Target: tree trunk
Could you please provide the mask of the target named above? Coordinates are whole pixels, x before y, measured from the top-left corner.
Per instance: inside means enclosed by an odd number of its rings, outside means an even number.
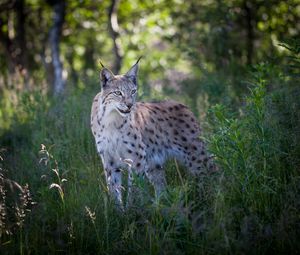
[[[118,0],[111,0],[111,5],[110,5],[108,14],[109,18],[109,30],[111,37],[113,41],[113,45],[114,61],[113,65],[112,70],[115,74],[119,73],[122,63],[122,59],[123,59],[121,51],[120,36],[118,21],[117,14],[120,1]]]
[[[247,49],[247,64],[250,65],[252,64],[253,52],[254,34],[253,21],[254,23],[253,16],[253,12],[252,14],[253,8],[251,1],[245,1],[244,4],[245,13],[246,21],[247,40],[246,51]]]
[[[12,40],[9,38],[8,34],[8,30],[6,30],[6,31],[2,29],[2,25],[3,27],[9,21],[1,19],[1,16],[0,18],[0,41],[2,48],[3,46],[3,51],[6,57],[9,73],[12,74],[14,73],[16,64],[12,54],[13,52]]]
[[[29,85],[28,60],[27,48],[26,35],[25,23],[26,17],[24,8],[25,6],[24,0],[17,0],[16,3],[17,23],[16,29],[17,33],[16,36],[17,46],[19,50],[18,61],[18,68],[20,73],[23,78],[24,83],[26,89],[29,89]]]
[[[53,7],[54,12],[53,17],[53,25],[51,29],[50,28],[49,38],[49,42],[51,50],[52,63],[54,74],[53,85],[53,89],[54,95],[57,95],[62,94],[65,88],[65,81],[63,78],[63,67],[62,63],[60,59],[60,51],[59,47],[62,30],[63,22],[64,24],[65,15],[65,11],[66,5],[65,0],[61,0],[56,2]]]
[[[28,68],[27,53],[26,34],[25,23],[26,19],[25,10],[25,0],[15,0],[6,2],[0,5],[0,12],[10,13],[13,15],[7,15],[7,18],[0,18],[0,43],[2,44],[6,58],[10,78],[11,82],[7,81],[9,86],[12,81],[12,85],[17,80],[19,81],[18,84],[25,84],[25,88],[28,89],[29,87],[29,79]],[[6,29],[1,28],[6,25],[9,27],[8,23],[12,24],[10,28],[5,30]],[[14,36],[9,36],[9,29],[11,29]]]

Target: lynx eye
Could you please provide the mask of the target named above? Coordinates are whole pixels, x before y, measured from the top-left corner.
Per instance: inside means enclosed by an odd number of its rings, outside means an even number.
[[[132,95],[136,93],[136,90],[135,89],[131,91],[131,93]]]
[[[122,94],[122,92],[120,91],[114,91],[114,94],[118,96],[121,96]]]

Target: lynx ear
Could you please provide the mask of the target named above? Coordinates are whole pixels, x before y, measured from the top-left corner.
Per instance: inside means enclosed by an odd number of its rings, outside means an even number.
[[[102,87],[105,87],[107,85],[107,81],[113,78],[114,76],[114,74],[107,68],[103,66],[103,68],[100,73],[100,77],[102,85]]]
[[[125,75],[130,79],[134,82],[133,83],[137,85],[137,78],[138,68],[138,64],[141,58],[141,56],[137,61],[130,69]]]

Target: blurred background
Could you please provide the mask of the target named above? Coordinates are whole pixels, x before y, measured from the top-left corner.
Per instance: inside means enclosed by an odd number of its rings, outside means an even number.
[[[151,1],[133,0],[0,0],[0,245],[0,254],[37,254],[41,253],[98,254],[290,254],[300,253],[299,241],[300,181],[300,90],[299,86],[300,68],[300,0],[155,0]],[[93,97],[100,91],[99,60],[116,74],[126,72],[141,55],[139,74],[139,100],[162,100],[170,98],[188,104],[202,124],[204,140],[220,168],[220,172],[207,176],[199,185],[188,179],[184,170],[173,161],[169,162],[166,168],[169,187],[168,198],[152,203],[153,190],[144,180],[136,180],[144,196],[128,214],[120,215],[109,198],[100,162],[89,127],[90,110]]]
[[[222,93],[231,86],[232,93],[240,93],[247,86],[240,84],[246,68],[261,61],[280,62],[287,53],[279,44],[299,37],[300,25],[300,8],[298,0],[278,1],[254,1],[240,0],[220,1],[214,0],[192,1],[171,0],[143,1],[105,1],[88,0],[70,1],[49,0],[45,1],[29,0],[0,0],[0,73],[0,87],[2,92],[6,89],[33,91],[37,89],[57,95],[68,90],[83,89],[92,86],[97,86],[99,69],[98,64],[99,59],[116,73],[125,72],[136,60],[139,56],[143,56],[140,69],[141,93],[149,96],[155,92],[167,94],[174,90],[192,90],[192,95],[207,83],[218,83],[213,88],[215,93]],[[196,80],[197,85],[190,81],[183,89],[181,84],[187,80]]]

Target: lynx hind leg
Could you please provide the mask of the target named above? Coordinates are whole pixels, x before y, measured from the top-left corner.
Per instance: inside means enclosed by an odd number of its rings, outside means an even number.
[[[166,183],[165,172],[161,165],[157,165],[153,167],[146,171],[146,175],[152,185],[154,186],[155,194],[156,197],[159,197],[166,187]]]
[[[213,160],[213,156],[208,153],[203,142],[199,140],[197,140],[193,142],[189,148],[185,157],[185,164],[191,174],[196,176],[198,175],[205,174],[211,172],[213,172],[217,170],[217,168]]]

